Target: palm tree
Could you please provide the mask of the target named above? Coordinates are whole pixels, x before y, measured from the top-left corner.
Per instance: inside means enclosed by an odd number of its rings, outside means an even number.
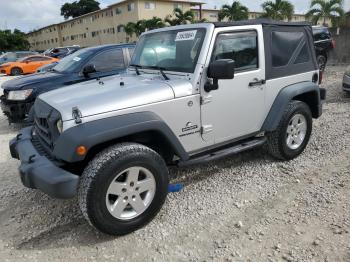
[[[124,27],[124,30],[127,36],[129,36],[131,39],[132,37],[135,32],[135,23],[131,22],[130,22],[125,25],[120,25],[120,26]]]
[[[244,20],[248,19],[248,15],[249,11],[247,7],[243,5],[239,2],[238,1],[234,1],[231,6],[226,4],[225,6],[224,4],[219,12],[219,21],[221,21],[226,18],[230,21]]]
[[[293,13],[294,15],[294,6],[289,1],[285,0],[275,0],[275,2],[271,1],[264,2],[262,5],[262,8],[264,12],[262,16],[263,17],[272,19],[277,20],[281,20],[288,19],[289,22],[292,18]]]
[[[183,12],[183,10],[179,8],[175,8],[174,10],[174,14],[173,15],[175,16],[174,19],[172,15],[168,15],[165,19],[165,22],[171,26],[178,25],[186,24],[190,24],[194,22],[195,15],[194,14],[191,10],[189,11]]]
[[[319,19],[323,18],[323,24],[326,25],[326,22],[327,18],[331,19],[333,26],[340,26],[341,22],[342,22],[344,17],[343,0],[312,0],[311,3],[309,12],[305,15],[309,18],[311,18],[312,22],[316,25],[319,20]]]
[[[165,24],[161,18],[154,16],[154,17],[150,19],[145,21],[145,25],[147,29],[147,30],[151,30],[159,28],[161,28],[165,27]]]

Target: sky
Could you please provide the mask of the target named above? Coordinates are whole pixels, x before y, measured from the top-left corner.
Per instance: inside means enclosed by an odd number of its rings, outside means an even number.
[[[17,28],[25,32],[52,24],[63,21],[63,17],[60,16],[60,8],[63,3],[68,2],[72,2],[75,0],[0,0],[0,29],[12,29]],[[310,4],[310,0],[289,0],[294,4],[296,13],[305,13]],[[252,11],[261,11],[261,4],[266,0],[240,0],[240,2],[248,7]],[[211,8],[215,7],[219,8],[224,4],[233,2],[233,0],[205,0],[202,2],[207,2],[206,6]],[[99,0],[102,8],[106,7],[113,3],[120,2],[117,0]],[[344,0],[344,7],[346,11],[350,11],[350,0]]]

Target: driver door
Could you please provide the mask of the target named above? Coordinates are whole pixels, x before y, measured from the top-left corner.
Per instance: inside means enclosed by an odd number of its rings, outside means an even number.
[[[235,30],[227,31],[227,28],[221,28],[216,30],[214,37],[215,41],[211,44],[210,51],[206,66],[209,66],[210,62],[221,59],[231,59],[235,61],[235,74],[234,79],[224,80],[219,80],[218,85],[218,90],[214,90],[207,92],[202,88],[202,104],[201,108],[202,130],[202,136],[204,140],[217,144],[231,141],[251,135],[260,130],[265,116],[264,108],[265,100],[265,62],[262,30],[261,26],[245,26],[244,28],[235,26]]]

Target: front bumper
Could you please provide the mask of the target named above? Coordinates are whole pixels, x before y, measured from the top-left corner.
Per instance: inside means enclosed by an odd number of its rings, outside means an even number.
[[[11,155],[12,157],[20,160],[21,164],[19,168],[20,177],[23,185],[29,188],[38,189],[52,197],[65,199],[74,197],[76,195],[79,181],[79,177],[61,168],[56,165],[46,157],[39,154],[32,142],[32,127],[28,127],[21,130],[17,137],[11,140],[9,144]]]
[[[350,76],[345,74],[343,78],[343,91],[350,92]]]
[[[19,101],[13,101],[7,100],[5,96],[4,95],[0,97],[1,107],[1,108],[3,112],[8,118],[10,122],[15,122],[13,123],[22,122],[27,117],[30,110],[33,105],[33,102]]]

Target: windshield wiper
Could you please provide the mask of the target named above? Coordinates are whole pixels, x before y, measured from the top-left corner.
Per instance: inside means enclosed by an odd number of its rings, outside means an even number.
[[[164,70],[166,70],[166,68],[157,66],[144,66],[143,68],[155,69],[160,71],[160,72],[164,78],[166,80],[170,80],[166,74],[165,75]]]
[[[131,64],[128,66],[134,67],[137,75],[140,75],[139,68],[143,68],[141,67],[143,66],[135,64]]]

